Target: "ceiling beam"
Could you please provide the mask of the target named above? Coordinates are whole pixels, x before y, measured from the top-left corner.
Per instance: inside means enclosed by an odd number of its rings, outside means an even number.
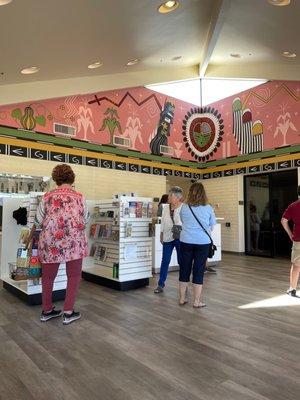
[[[224,22],[226,12],[229,8],[231,0],[216,0],[214,8],[211,17],[206,39],[202,54],[200,68],[199,66],[199,71],[200,79],[204,77],[212,55],[218,39]]]

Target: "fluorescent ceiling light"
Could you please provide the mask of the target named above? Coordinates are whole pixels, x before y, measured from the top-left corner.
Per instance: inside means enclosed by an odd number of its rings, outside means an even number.
[[[129,60],[131,61],[127,62],[127,65],[130,66],[134,65],[140,62],[140,59],[136,58],[138,59]]]
[[[290,5],[291,1],[292,0],[268,0],[269,4],[273,5],[274,6],[285,6]]]
[[[21,70],[21,73],[26,75],[28,74],[32,74],[36,73],[40,70],[39,67],[33,66],[31,67],[27,67]]]
[[[283,51],[285,52],[282,52],[282,56],[286,57],[287,58],[294,58],[296,57],[296,53],[287,51]]]
[[[100,67],[103,66],[103,62],[99,61],[96,62],[89,65],[88,66],[89,69],[95,69]]]
[[[0,6],[8,4],[12,2],[12,0],[0,0]]]
[[[177,1],[173,1],[167,1],[163,3],[158,7],[158,11],[163,14],[169,13],[176,10],[179,6],[180,3]]]

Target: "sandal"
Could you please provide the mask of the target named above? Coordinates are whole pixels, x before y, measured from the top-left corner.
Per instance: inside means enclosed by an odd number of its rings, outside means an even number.
[[[179,306],[183,306],[187,304],[188,302],[186,299],[183,303],[179,301]]]
[[[202,302],[200,302],[199,305],[195,305],[194,303],[193,308],[201,308],[206,307],[206,304]]]

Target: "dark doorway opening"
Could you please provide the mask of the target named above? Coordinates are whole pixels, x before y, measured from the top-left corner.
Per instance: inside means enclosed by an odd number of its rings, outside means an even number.
[[[246,254],[250,255],[270,257],[289,257],[291,250],[291,243],[280,223],[282,215],[288,205],[297,199],[297,190],[298,182],[297,169],[291,170],[253,175],[244,177],[245,199],[245,246]]]

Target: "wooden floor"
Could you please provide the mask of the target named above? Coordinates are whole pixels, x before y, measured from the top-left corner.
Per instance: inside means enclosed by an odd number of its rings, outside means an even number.
[[[173,400],[251,400],[277,400],[300,399],[300,298],[296,305],[284,305],[290,298],[283,294],[287,287],[289,264],[285,261],[225,255],[216,275],[206,276],[205,299],[208,307],[200,310],[193,309],[190,304],[182,308],[177,305],[177,272],[170,273],[167,290],[163,295],[153,295],[154,280],[151,287],[130,292],[120,293],[85,282],[82,283],[77,305],[83,315],[82,320],[64,328],[59,320],[41,324],[39,320],[40,307],[28,307],[6,291],[0,289],[0,398],[7,400],[21,399],[50,400],[54,399],[87,400],[91,399],[127,400],[131,399],[148,400],[156,399]],[[274,298],[278,306],[240,309],[239,307],[259,301]]]

